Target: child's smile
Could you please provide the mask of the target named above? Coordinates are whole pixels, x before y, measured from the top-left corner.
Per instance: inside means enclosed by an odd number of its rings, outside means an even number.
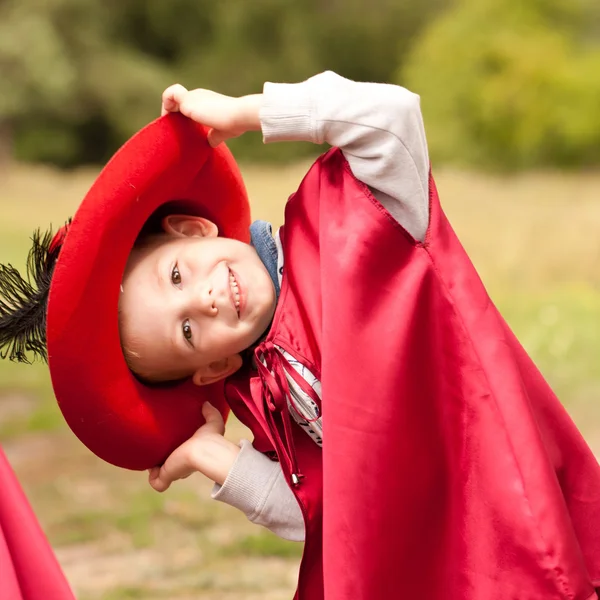
[[[238,282],[238,280],[231,269],[229,269],[229,282],[232,302],[236,311],[239,319],[240,317],[242,308],[241,297],[242,299],[241,287]]]
[[[185,220],[185,235],[161,234],[151,237],[132,252],[123,279],[123,291],[120,298],[121,336],[126,356],[134,371],[143,378],[156,381],[177,379],[194,375],[196,383],[210,383],[217,373],[226,376],[241,365],[239,354],[253,344],[266,330],[274,314],[276,300],[274,286],[266,269],[252,246],[238,241],[216,236],[216,227],[210,222],[190,216],[192,226]]]

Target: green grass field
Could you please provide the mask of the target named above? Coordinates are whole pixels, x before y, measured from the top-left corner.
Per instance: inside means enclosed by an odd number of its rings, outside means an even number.
[[[164,495],[155,494],[146,483],[145,475],[118,470],[99,461],[82,447],[65,427],[53,399],[45,366],[37,364],[31,367],[0,362],[0,439],[80,600],[120,600],[133,599],[280,600],[292,598],[301,546],[284,542],[248,523],[242,515],[209,499],[210,485],[199,476],[179,483]],[[531,174],[513,179],[444,171],[436,176],[444,207],[498,306],[566,405],[592,446],[600,450],[600,175]],[[72,214],[96,173],[88,170],[67,174],[41,168],[13,166],[0,176],[0,261],[22,266],[32,230],[53,223],[57,228]],[[302,164],[274,169],[246,165],[243,170],[253,203],[254,217],[281,223],[285,199],[296,187],[308,165]],[[228,433],[234,440],[245,434],[242,427],[233,421]]]

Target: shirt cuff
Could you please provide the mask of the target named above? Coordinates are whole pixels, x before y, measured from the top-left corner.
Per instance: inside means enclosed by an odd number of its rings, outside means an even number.
[[[293,84],[265,83],[263,89],[263,102],[259,113],[264,143],[270,143],[284,141],[306,141],[316,143],[321,143],[316,138],[316,130],[314,119],[313,101],[311,97],[310,80],[302,83]]]
[[[215,483],[211,496],[215,500],[226,503],[242,511],[251,521],[260,514],[281,471],[279,463],[272,461],[263,454],[256,450],[248,440],[242,440],[241,449],[222,487]]]

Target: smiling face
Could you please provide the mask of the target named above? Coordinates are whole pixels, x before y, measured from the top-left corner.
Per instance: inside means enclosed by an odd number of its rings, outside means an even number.
[[[217,237],[218,231],[213,222],[197,217],[172,215],[162,220],[165,233],[150,237],[143,245],[132,251],[125,270],[119,304],[121,341],[131,368],[136,374],[150,381],[169,381],[191,376],[197,385],[212,383],[235,372],[242,364],[240,353],[256,342],[265,331],[273,317],[276,303],[275,289],[268,273],[254,249],[249,245],[232,239]]]

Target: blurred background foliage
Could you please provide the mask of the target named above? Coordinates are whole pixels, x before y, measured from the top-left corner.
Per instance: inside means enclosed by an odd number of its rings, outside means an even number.
[[[299,81],[328,68],[353,79],[398,82],[421,95],[430,151],[445,210],[498,307],[579,426],[594,451],[600,456],[600,268],[600,0],[107,0],[0,0],[0,262],[23,268],[33,228],[62,224],[76,209],[101,166],[127,137],[158,115],[162,89],[177,81],[189,87],[206,87],[234,95],[259,92],[264,81]],[[151,490],[144,475],[116,469],[94,457],[68,430],[54,399],[45,364],[19,365],[0,360],[0,440],[80,600],[225,600],[277,600],[293,597],[301,548],[250,524],[240,512],[210,499],[211,483],[201,477],[190,477],[160,496]],[[230,144],[240,164],[255,216],[281,225],[285,200],[303,177],[317,148],[308,143],[262,145],[259,134],[248,134]],[[232,418],[226,434],[235,442],[249,434]]]
[[[403,73],[408,84],[421,93],[432,155],[443,161],[454,161],[469,165],[518,169],[545,166],[573,167],[600,164],[600,3],[594,0],[462,0],[430,24],[407,59]]]
[[[600,3],[595,0],[370,0],[367,7],[364,0],[226,0],[4,0],[0,5],[0,157],[67,166],[104,162],[127,137],[157,115],[161,90],[177,80],[188,87],[206,87],[234,95],[258,92],[264,81],[299,81],[327,68],[352,79],[397,82],[421,94],[433,161],[496,169],[519,169],[548,166],[575,167],[600,164]],[[261,141],[256,134],[232,143],[237,156],[269,161],[292,159],[316,149],[299,143],[256,150]]]

